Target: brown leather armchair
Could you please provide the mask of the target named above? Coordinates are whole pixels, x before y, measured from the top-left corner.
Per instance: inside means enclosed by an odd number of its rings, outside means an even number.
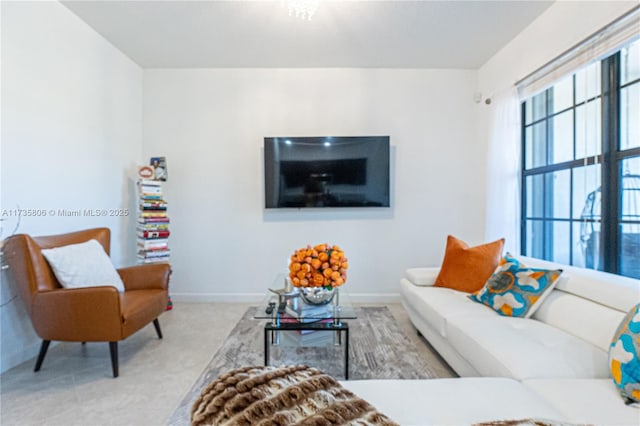
[[[121,294],[113,287],[108,286],[71,289],[62,288],[40,250],[84,242],[95,238],[109,255],[110,245],[110,231],[107,227],[86,230],[53,236],[34,237],[24,234],[14,235],[6,240],[3,251],[10,273],[15,281],[19,294],[25,305],[36,333],[43,340],[34,371],[39,371],[51,341],[94,342],[109,342],[113,376],[118,378],[118,343],[152,321],[159,339],[162,338],[158,317],[167,307],[170,268],[169,264],[153,264],[132,266],[118,270],[126,289]]]

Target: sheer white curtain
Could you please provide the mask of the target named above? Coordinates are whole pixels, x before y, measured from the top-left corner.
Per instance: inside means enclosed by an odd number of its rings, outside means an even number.
[[[490,109],[489,113],[487,177],[487,199],[485,235],[487,241],[491,241],[501,238],[505,238],[505,250],[515,255],[520,254],[520,217],[521,195],[520,191],[521,149],[520,103],[517,88],[513,86],[500,92],[493,97],[491,105],[485,107]]]

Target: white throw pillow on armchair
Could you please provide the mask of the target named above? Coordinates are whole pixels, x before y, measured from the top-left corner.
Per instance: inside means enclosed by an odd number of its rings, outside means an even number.
[[[65,288],[78,288],[100,286],[114,286],[120,293],[125,291],[123,282],[101,244],[96,239],[92,239],[87,242],[42,250],[42,254],[47,260],[60,284]]]

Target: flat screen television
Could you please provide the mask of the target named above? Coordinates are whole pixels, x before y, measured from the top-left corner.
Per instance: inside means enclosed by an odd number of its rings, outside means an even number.
[[[265,205],[266,209],[283,208],[364,207],[390,207],[390,140],[389,136],[365,136],[361,137],[264,137],[265,185]]]

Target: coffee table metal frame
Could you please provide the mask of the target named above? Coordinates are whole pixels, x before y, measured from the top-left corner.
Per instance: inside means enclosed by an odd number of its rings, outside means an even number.
[[[315,322],[305,323],[301,322],[297,323],[281,323],[277,317],[276,321],[271,321],[266,323],[264,329],[264,362],[265,366],[269,366],[270,354],[270,346],[277,343],[277,333],[281,331],[300,331],[304,330],[323,331],[332,331],[336,333],[337,341],[337,345],[341,345],[344,339],[344,368],[345,380],[349,380],[349,327],[348,323],[335,320],[329,323]],[[343,332],[345,335],[343,340],[342,336]]]
[[[281,313],[277,312],[277,304],[270,314],[265,313],[266,303],[258,308],[253,318],[267,320],[264,329],[264,362],[265,366],[269,365],[271,345],[280,345],[280,331],[300,331],[309,330],[323,332],[334,332],[334,346],[344,346],[344,370],[345,380],[349,380],[349,324],[343,319],[357,319],[356,315],[347,295],[339,290],[330,305],[327,305],[329,315],[318,317],[306,317],[302,320],[294,322],[281,322]],[[285,282],[287,274],[279,274],[274,282],[273,288],[278,287],[280,283]],[[270,293],[265,300],[278,302],[278,298]],[[329,319],[331,321],[320,321]]]

